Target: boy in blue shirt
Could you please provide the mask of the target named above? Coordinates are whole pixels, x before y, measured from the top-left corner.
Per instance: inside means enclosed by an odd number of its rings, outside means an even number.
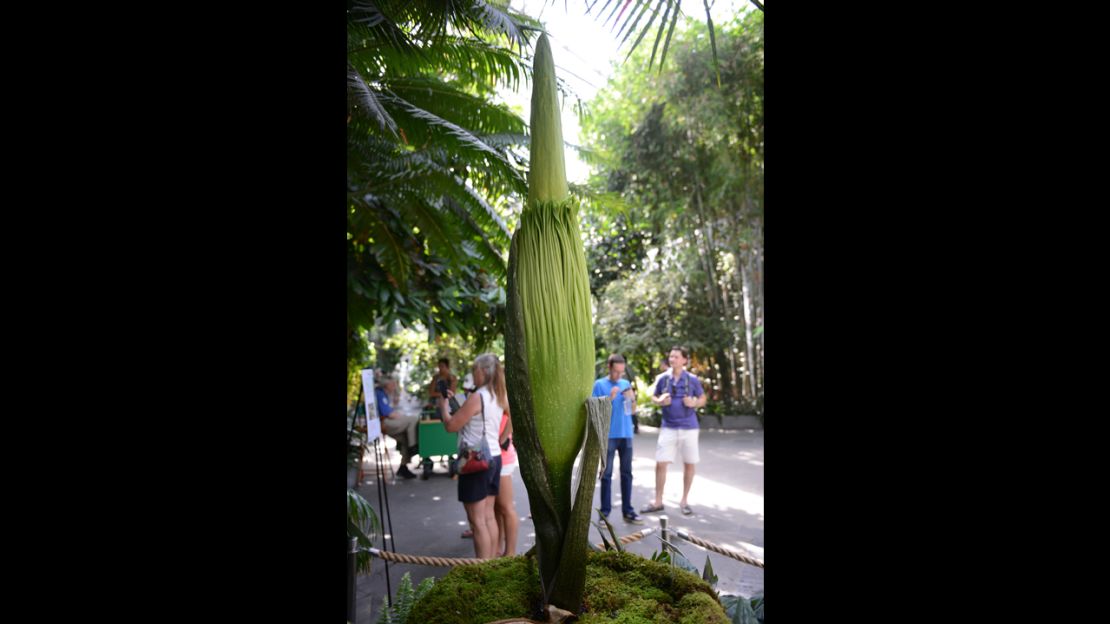
[[[609,375],[595,381],[592,396],[597,397],[608,396],[613,399],[608,442],[607,459],[601,479],[600,503],[602,516],[608,517],[611,510],[611,489],[614,455],[619,453],[621,467],[620,472],[620,480],[622,500],[622,514],[626,522],[633,524],[643,524],[643,520],[637,514],[631,502],[632,482],[632,443],[633,427],[631,414],[635,411],[635,394],[629,381],[622,378],[626,367],[625,359],[620,354],[612,354],[607,361]],[[625,409],[627,403],[629,409]]]

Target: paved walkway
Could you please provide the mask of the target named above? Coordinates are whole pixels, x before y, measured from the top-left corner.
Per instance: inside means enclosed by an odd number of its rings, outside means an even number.
[[[764,436],[762,429],[715,429],[716,418],[707,418],[700,434],[701,459],[688,501],[696,513],[690,517],[683,516],[678,508],[682,485],[682,467],[671,464],[664,493],[664,505],[670,528],[683,528],[706,541],[746,552],[763,560],[764,514],[763,462]],[[384,489],[388,495],[397,553],[454,557],[474,557],[472,540],[459,538],[467,526],[462,504],[457,501],[457,484],[447,476],[445,467],[436,465],[436,473],[429,480],[388,478]],[[701,570],[708,554],[719,580],[717,589],[722,593],[749,596],[763,589],[763,570],[678,540],[675,544]],[[640,434],[634,437],[633,484],[633,504],[639,510],[654,494],[654,452],[659,430],[641,425]],[[385,563],[375,559],[372,572],[357,579],[357,624],[374,624],[386,592]],[[513,478],[516,507],[521,519],[518,536],[518,554],[527,551],[536,541],[523,482],[517,473]],[[409,572],[414,584],[429,576],[442,577],[450,569],[406,564],[389,564],[390,585],[394,593],[404,572]],[[619,462],[614,471],[614,513],[609,516],[619,537],[643,528],[624,523],[620,517]],[[366,478],[356,489],[379,511],[378,486],[370,453]],[[628,551],[649,557],[662,547],[656,533],[627,546]],[[644,515],[646,526],[658,526],[660,513]],[[394,449],[389,453],[395,472],[399,464],[399,454]],[[594,508],[599,507],[600,483],[594,492]],[[596,528],[590,532],[591,542],[601,543]],[[393,441],[386,437],[387,445],[392,449]]]

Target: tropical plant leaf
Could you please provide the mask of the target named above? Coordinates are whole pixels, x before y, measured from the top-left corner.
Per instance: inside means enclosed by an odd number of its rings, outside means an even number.
[[[665,4],[666,6],[659,28],[649,63],[649,71],[653,66],[655,57],[667,23],[667,19],[670,14],[674,6],[672,3],[678,0],[660,0],[660,4]]]
[[[721,603],[725,610],[726,615],[732,624],[760,624],[759,620],[756,616],[748,600],[741,596],[725,595],[720,597]]]
[[[589,397],[586,402],[587,421],[585,446],[579,465],[578,486],[563,542],[559,568],[568,572],[557,576],[550,601],[554,605],[580,603],[584,589],[585,575],[574,571],[585,570],[590,511],[597,478],[592,478],[598,471],[602,445],[608,443],[609,422],[612,410],[610,397]]]
[[[618,44],[622,46],[635,31],[644,14],[649,10],[654,9],[650,0],[637,0],[637,5],[629,15],[620,29],[617,34],[618,38],[623,32],[624,36]]]
[[[702,576],[703,580],[710,584],[711,587],[715,589],[718,581],[718,578],[713,569],[709,556],[707,554],[705,565],[703,569]]]
[[[680,13],[680,9],[676,0],[675,10],[673,12],[671,24],[667,34],[667,37],[662,52],[659,71],[661,75],[664,65],[666,56],[675,27]]]
[[[714,68],[718,88],[721,89],[721,82],[719,65],[717,47],[716,43],[715,30],[710,12],[709,0],[702,0],[705,8],[707,24],[710,37]]]
[[[369,502],[353,490],[347,490],[348,519],[351,523],[354,534],[350,537],[358,537],[362,545],[368,547],[372,545],[371,538],[379,529],[378,519]]]
[[[520,24],[518,23],[519,13],[515,15],[512,13],[484,0],[473,0],[472,17],[484,26],[486,30],[504,35],[508,38],[511,44],[516,44],[522,48],[528,43]]]
[[[527,348],[523,348],[525,336],[524,311],[519,288],[515,287],[516,278],[514,266],[510,264],[508,274],[505,368],[508,386],[514,390],[509,393],[510,408],[514,418],[514,444],[518,451],[518,460],[521,466],[520,473],[529,493],[529,501],[537,536],[535,552],[545,605],[552,590],[552,584],[545,579],[554,579],[557,570],[564,529],[562,515],[558,513],[547,460],[540,442],[533,406],[533,393],[529,373]],[[518,236],[513,235],[509,257],[517,256]]]
[[[751,599],[751,606],[754,614],[760,624],[762,624],[764,620],[764,601],[763,592],[761,591],[753,595]]]
[[[615,550],[615,548],[613,545],[605,535],[606,531],[605,527],[603,526],[601,522],[595,522],[591,524],[593,524],[598,530],[602,540],[604,547],[604,551]]]
[[[524,135],[526,128],[524,120],[504,106],[491,104],[484,98],[464,92],[436,78],[420,78],[391,79],[387,83],[389,91],[404,99],[409,104],[434,114],[444,120],[466,128],[473,135],[493,134]]]
[[[614,548],[619,551],[624,551],[624,547],[615,533],[615,530],[612,524],[602,515],[600,518],[604,524],[613,540]],[[604,456],[602,456],[601,463],[604,464]],[[599,515],[601,514],[600,509],[598,509]],[[603,465],[601,469],[605,469]]]
[[[382,131],[387,129],[396,136],[397,127],[395,122],[379,101],[375,90],[370,88],[363,77],[352,67],[348,66],[348,85],[354,98],[369,117],[378,123]]]

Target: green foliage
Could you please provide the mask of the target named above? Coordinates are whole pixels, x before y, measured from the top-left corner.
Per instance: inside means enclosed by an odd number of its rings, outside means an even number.
[[[452,372],[460,378],[459,389],[462,389],[462,378],[468,373],[475,358],[483,352],[489,350],[499,355],[503,355],[503,339],[497,338],[490,344],[478,345],[476,336],[440,335],[433,341],[429,341],[427,334],[419,326],[414,329],[403,329],[383,340],[383,346],[398,357],[403,354],[409,356],[412,367],[409,373],[409,379],[405,389],[409,393],[422,399],[427,399],[428,385],[436,372],[438,359],[444,357],[449,359]],[[384,370],[391,370],[396,361],[383,364]]]
[[[583,125],[592,162],[598,172],[589,184],[604,199],[583,203],[592,292],[597,297],[596,334],[599,352],[621,352],[644,376],[653,376],[657,356],[674,344],[688,344],[696,355],[689,368],[702,378],[712,404],[724,402],[725,413],[752,412],[740,400],[754,401],[760,394],[735,388],[733,380],[744,382],[740,369],[750,350],[757,366],[763,366],[759,340],[762,324],[763,112],[763,50],[762,13],[754,12],[726,24],[717,31],[721,88],[705,89],[714,76],[714,62],[701,44],[708,33],[704,26],[691,21],[675,31],[672,54],[677,70],[660,76],[624,68],[590,105],[592,113]],[[750,286],[753,333],[750,345],[743,322],[744,286]]]
[[[620,552],[624,552],[624,546],[620,541],[616,534],[614,527],[602,513],[600,509],[597,509],[599,517],[599,522],[595,523],[602,538],[606,550],[614,550]],[[608,538],[606,535],[608,532]],[[603,522],[604,528],[602,527]]]
[[[590,552],[584,572],[584,592],[579,622],[587,624],[627,624],[672,623],[727,624],[728,620],[711,587],[695,575],[625,552]],[[536,566],[530,557],[499,558],[479,565],[458,566],[437,581],[429,593],[415,604],[409,616],[410,621],[484,624],[493,621],[515,617],[536,617],[541,595]]]
[[[378,624],[407,624],[413,605],[422,599],[434,586],[435,578],[431,577],[425,578],[414,591],[411,581],[410,573],[406,571],[400,582],[391,607],[383,597],[381,611],[379,615]]]
[[[709,557],[707,554],[705,564],[703,569],[702,576],[703,580],[710,584],[711,587],[715,588],[718,581],[718,577],[714,571]]]
[[[372,541],[380,526],[378,518],[369,503],[355,491],[347,489],[347,538],[357,538],[360,549],[373,547]],[[357,569],[359,573],[369,573],[371,566],[371,557],[369,553],[360,551],[357,556]]]
[[[721,595],[720,601],[724,608],[730,624],[764,624],[762,592],[755,597],[751,598],[745,598],[741,596]]]
[[[500,333],[504,307],[505,255],[509,240],[509,198],[523,196],[525,188],[521,156],[514,151],[526,142],[524,120],[492,99],[497,86],[516,85],[527,72],[526,60],[519,53],[536,23],[525,16],[484,0],[467,0],[445,4],[428,0],[371,0],[350,5],[347,24],[348,95],[347,166],[348,220],[347,238],[348,332],[398,321],[410,327],[420,322],[434,333],[477,335],[478,342],[488,342]]]
[[[500,558],[481,564],[454,567],[432,587],[428,594],[416,603],[410,613],[410,619],[414,622],[477,622],[483,624],[500,619],[531,614],[540,597],[540,582],[532,559],[521,556]]]

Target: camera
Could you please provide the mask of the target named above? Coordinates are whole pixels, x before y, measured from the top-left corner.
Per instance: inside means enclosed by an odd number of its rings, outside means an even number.
[[[437,383],[437,391],[441,394],[443,398],[448,398],[448,384],[446,379],[440,379]]]

